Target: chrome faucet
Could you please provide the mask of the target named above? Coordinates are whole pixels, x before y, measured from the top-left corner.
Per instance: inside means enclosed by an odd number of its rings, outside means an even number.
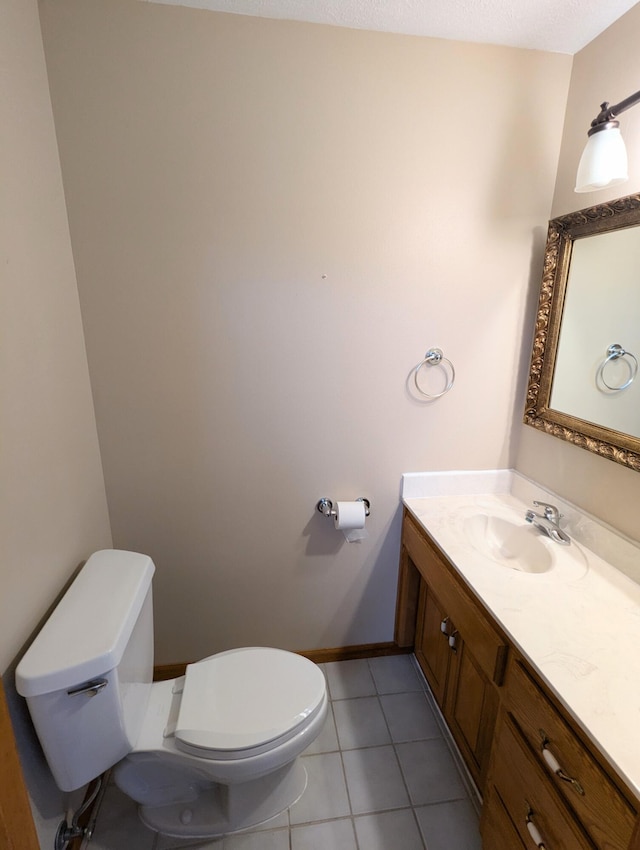
[[[570,538],[559,526],[559,521],[562,515],[559,512],[558,508],[550,504],[534,500],[533,505],[544,508],[543,514],[538,514],[532,510],[528,510],[525,515],[526,521],[532,524],[557,543],[564,545],[570,545]]]

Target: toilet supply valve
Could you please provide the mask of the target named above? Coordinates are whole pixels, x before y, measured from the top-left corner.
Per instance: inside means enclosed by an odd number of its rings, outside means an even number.
[[[54,841],[54,850],[66,850],[70,842],[82,838],[90,838],[92,833],[92,826],[84,827],[79,824],[80,817],[91,807],[99,793],[103,785],[103,777],[101,776],[95,780],[95,785],[91,792],[85,799],[83,803],[73,816],[70,824],[65,819],[59,824]]]

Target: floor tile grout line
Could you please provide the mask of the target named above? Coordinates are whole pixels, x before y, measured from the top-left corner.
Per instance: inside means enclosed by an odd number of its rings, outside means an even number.
[[[395,806],[387,809],[361,812],[362,813],[349,814],[331,818],[332,817],[305,822],[298,824],[293,824],[291,828],[293,830],[339,821],[351,820],[355,821],[361,818],[382,814],[404,811],[408,811],[415,808],[426,808],[431,805],[437,805],[441,802],[455,802],[458,800],[446,800],[444,801],[438,801],[432,804],[422,804],[414,806],[410,803],[406,805]]]
[[[414,668],[422,685],[432,709],[446,745],[452,757],[466,791],[469,801],[478,817],[482,804],[482,797],[479,790],[465,765],[462,755],[444,718],[442,711],[439,706],[415,655],[413,652],[410,656]]]
[[[425,843],[421,831],[417,822],[417,817],[415,813],[415,808],[405,774],[403,769],[395,743],[392,744],[394,754],[406,793],[412,813],[418,827],[418,833],[424,846]]]
[[[384,709],[384,706],[381,697],[391,694],[406,694],[410,692],[406,690],[396,691],[383,691],[382,687],[376,679],[371,664],[368,659],[367,663],[371,677],[373,680],[378,704],[381,711],[388,734],[393,747],[394,754],[409,804],[408,810],[411,812],[411,816],[416,827],[418,837],[423,847],[426,848],[425,838],[421,829],[411,797],[404,772],[401,765],[387,714]],[[427,701],[427,707],[430,711],[430,707]],[[401,810],[407,810],[404,806]],[[355,832],[357,841],[357,829]],[[418,684],[421,684],[419,677]]]
[[[443,734],[429,738],[421,738],[400,742],[393,741],[387,717],[382,704],[381,696],[400,695],[411,693],[420,693],[424,696],[427,709],[432,711],[426,688],[422,687],[417,690],[407,690],[381,691],[375,679],[368,658],[367,665],[376,690],[375,695],[343,696],[331,700],[333,711],[333,703],[351,699],[363,699],[370,696],[374,696],[381,711],[398,766],[409,804],[406,806],[367,813],[354,814],[351,802],[345,771],[343,754],[345,749],[340,742],[340,736],[336,722],[336,733],[347,792],[356,841],[358,843],[357,832],[355,825],[356,817],[363,817],[369,815],[379,815],[391,811],[410,810],[417,828],[420,841],[426,847],[425,840],[416,813],[416,807],[412,801],[396,747],[396,743],[410,743],[420,740],[433,740],[443,738]],[[347,751],[366,749],[390,745],[388,744],[379,744],[366,747],[356,747],[346,748]],[[440,803],[453,802],[453,800],[440,800],[430,804],[425,804],[419,808]],[[422,685],[421,678],[417,677],[418,684]],[[328,823],[338,819],[327,819]],[[453,798],[457,800],[461,798]]]
[[[375,698],[381,712],[389,737],[389,741],[372,744],[367,744],[359,746],[347,746],[339,743],[340,736],[337,721],[336,724],[336,734],[338,741],[338,749],[349,752],[351,751],[405,743],[416,743],[424,741],[437,740],[445,738],[436,717],[434,716],[438,730],[435,734],[430,734],[420,735],[398,740],[394,739],[386,712],[381,697],[390,696],[404,696],[421,692],[413,691],[387,693],[373,697],[358,697],[342,699],[333,702],[343,702]],[[429,701],[425,699],[427,710],[433,714]],[[338,750],[327,750],[326,752],[334,752]]]
[[[401,766],[398,754],[394,743],[393,745],[395,758],[397,763],[410,806],[410,810],[418,831],[418,835],[423,846],[426,850],[426,844],[417,817],[405,776]],[[377,683],[375,682],[378,695],[378,699],[380,706],[389,734],[390,738],[393,744],[393,737],[387,716],[384,709]],[[370,672],[373,678],[373,671],[369,663]],[[405,690],[401,693],[407,693]]]
[[[381,712],[389,738],[390,742],[393,743],[393,739],[387,718],[380,698],[381,694],[372,669],[369,659],[367,659],[367,666],[369,673],[374,685],[377,704]],[[359,850],[360,846],[355,820],[355,816],[351,802],[348,784],[346,778],[346,771],[344,765],[343,748],[340,742],[340,738],[336,722],[336,734],[340,750],[341,759],[349,803],[352,814],[352,825],[356,846]],[[397,753],[394,746],[394,754],[410,806],[409,805],[423,847],[426,847],[417,819],[414,808],[411,804],[411,799],[404,775],[399,761]],[[381,814],[381,812],[369,813],[372,814]],[[360,813],[360,816],[366,816],[365,813]],[[401,808],[406,811],[406,806]],[[353,748],[356,749],[365,749],[363,748]]]
[[[471,785],[472,780],[461,767],[459,753],[439,708],[435,702],[432,692],[414,654],[412,652],[409,656],[411,667],[416,675],[418,683],[421,687],[419,691],[409,691],[380,693],[377,682],[375,683],[378,697],[396,693],[423,693],[427,702],[429,710],[433,713],[442,735],[436,737],[420,739],[418,740],[432,740],[443,739],[445,744],[453,759],[455,768],[462,781],[465,793],[463,798],[456,797],[451,799],[440,800],[418,806],[413,803],[399,756],[397,745],[416,742],[408,741],[397,742],[392,740],[393,747],[410,803],[411,809],[418,828],[421,841],[426,849],[426,840],[417,817],[416,808],[425,808],[431,805],[445,804],[467,799],[476,810],[471,794],[475,786]],[[380,700],[385,721],[391,735],[384,709]],[[372,676],[373,672],[369,663]]]
[[[378,698],[388,731],[393,744],[394,753],[403,783],[410,805],[410,811],[417,829],[418,834],[424,850],[427,850],[426,845],[426,841],[419,823],[404,773],[395,744],[387,716],[384,710],[381,698],[378,692]],[[407,693],[405,690],[401,693]],[[373,677],[373,670],[371,674]],[[377,682],[376,689],[377,691]]]
[[[414,737],[398,741],[394,740],[387,718],[387,714],[384,707],[381,697],[386,696],[404,696],[415,693],[423,695],[421,691],[405,691],[388,694],[383,694],[379,697],[381,709],[384,717],[387,722],[387,726],[391,740],[393,744],[404,743],[412,743],[427,740],[433,740],[444,737],[440,724],[431,707],[429,701],[424,693],[427,708],[434,716],[439,732],[435,735],[430,735],[419,737]]]
[[[356,850],[360,850],[359,843],[355,826],[353,808],[344,762],[343,752],[334,713],[333,717],[336,730],[336,737],[338,742],[340,761],[342,772],[349,808],[351,823],[356,846]],[[332,712],[333,710],[333,701],[331,701]]]

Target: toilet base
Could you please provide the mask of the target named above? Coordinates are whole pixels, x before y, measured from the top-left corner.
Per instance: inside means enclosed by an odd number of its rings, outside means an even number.
[[[307,773],[300,760],[295,761],[264,777],[235,785],[224,785],[216,784],[204,790],[192,801],[158,806],[140,805],[138,809],[139,817],[147,827],[164,835],[175,837],[212,838],[254,827],[274,817],[291,806],[302,796],[307,784]]]

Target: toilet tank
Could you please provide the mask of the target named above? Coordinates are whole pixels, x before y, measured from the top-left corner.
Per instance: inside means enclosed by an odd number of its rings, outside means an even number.
[[[153,619],[151,582],[155,567],[149,556],[120,550],[101,550],[89,558],[29,648],[16,669],[16,689],[25,698],[38,736],[57,785],[64,791],[71,791],[86,784],[124,757],[136,742],[147,705],[153,673]]]

